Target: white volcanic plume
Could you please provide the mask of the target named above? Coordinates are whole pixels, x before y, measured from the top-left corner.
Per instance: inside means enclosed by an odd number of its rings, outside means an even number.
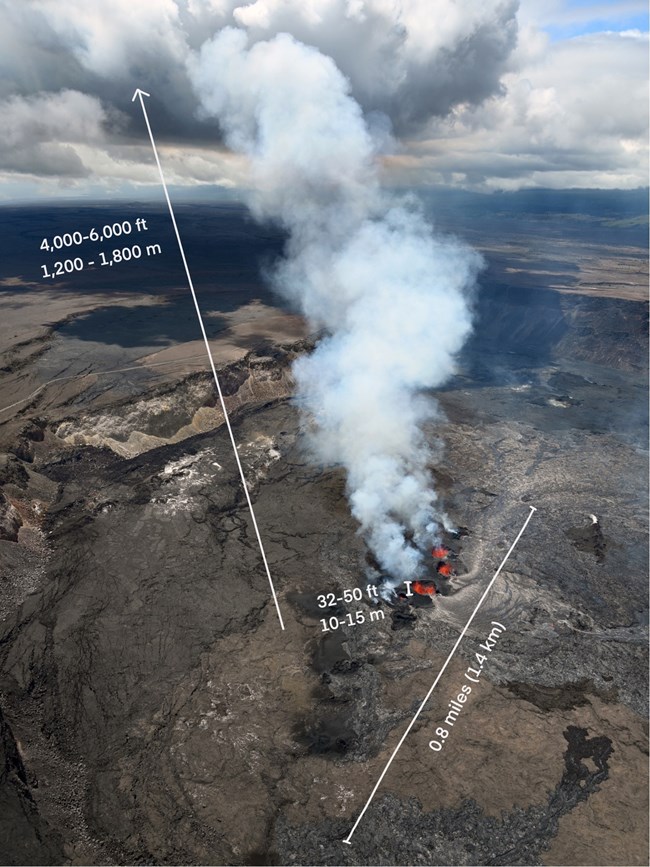
[[[219,118],[228,146],[250,157],[253,184],[249,207],[259,219],[273,220],[288,231],[287,255],[274,271],[275,286],[327,334],[312,354],[294,365],[300,396],[317,425],[312,441],[321,460],[340,463],[346,468],[350,506],[379,562],[396,579],[413,578],[423,555],[419,549],[436,538],[440,516],[427,464],[430,455],[420,427],[436,411],[422,390],[440,385],[453,371],[455,356],[470,331],[470,315],[465,295],[480,266],[480,257],[460,242],[435,236],[414,202],[391,200],[379,190],[373,140],[358,103],[351,97],[348,82],[330,58],[284,34],[251,45],[244,31],[228,27],[204,45],[191,66],[191,76],[204,113]]]

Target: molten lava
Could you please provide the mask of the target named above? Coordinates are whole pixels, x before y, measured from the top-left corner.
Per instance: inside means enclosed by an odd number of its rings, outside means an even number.
[[[439,563],[437,567],[437,572],[442,575],[448,577],[453,574],[452,566],[447,563]]]
[[[420,595],[431,596],[436,595],[436,590],[435,585],[431,584],[424,584],[418,581],[415,581],[412,586],[414,591]]]
[[[434,559],[446,559],[452,551],[446,547],[442,545],[433,548],[431,554]]]

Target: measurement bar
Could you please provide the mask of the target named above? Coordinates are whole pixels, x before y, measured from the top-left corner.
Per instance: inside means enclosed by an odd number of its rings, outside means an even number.
[[[244,492],[251,517],[280,624],[282,631],[285,628],[280,608],[258,526],[250,497],[246,480],[228,414],[204,324],[182,242],[161,165],[143,98],[150,95],[137,88],[131,101],[139,98],[169,212],[195,308],[218,394],[242,483]]]
[[[479,609],[526,528],[536,508],[530,505],[531,511],[514,541],[495,573],[481,597],[435,680],[390,757],[368,799],[347,837],[342,841],[351,846],[351,838],[373,799],[394,759],[416,721],[422,712],[450,661],[454,655],[461,641]]]

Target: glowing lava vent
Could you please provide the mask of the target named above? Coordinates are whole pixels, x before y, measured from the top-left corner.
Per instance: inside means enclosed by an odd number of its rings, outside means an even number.
[[[433,548],[431,554],[434,559],[444,560],[449,556],[451,552],[449,548],[448,548],[443,545],[440,545]]]
[[[419,595],[428,596],[432,596],[436,595],[436,589],[434,583],[429,583],[425,584],[419,581],[415,581],[412,586],[413,591]]]

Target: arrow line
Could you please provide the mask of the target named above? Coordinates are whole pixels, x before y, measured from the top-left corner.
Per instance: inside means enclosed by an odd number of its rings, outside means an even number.
[[[209,343],[184,250],[161,165],[143,98],[150,95],[138,88],[134,93],[132,102],[139,98],[165,197],[184,267],[210,364],[222,409],[235,456],[252,521],[277,612],[281,628],[285,628],[276,593],[249,493],[244,473],[229,418],[226,406]]]
[[[531,511],[518,534],[485,590],[455,644],[431,687],[390,757],[368,799],[347,837],[342,841],[351,846],[351,838],[379,788],[389,768],[405,740],[429,699],[479,609],[526,528],[536,508],[530,505]]]

